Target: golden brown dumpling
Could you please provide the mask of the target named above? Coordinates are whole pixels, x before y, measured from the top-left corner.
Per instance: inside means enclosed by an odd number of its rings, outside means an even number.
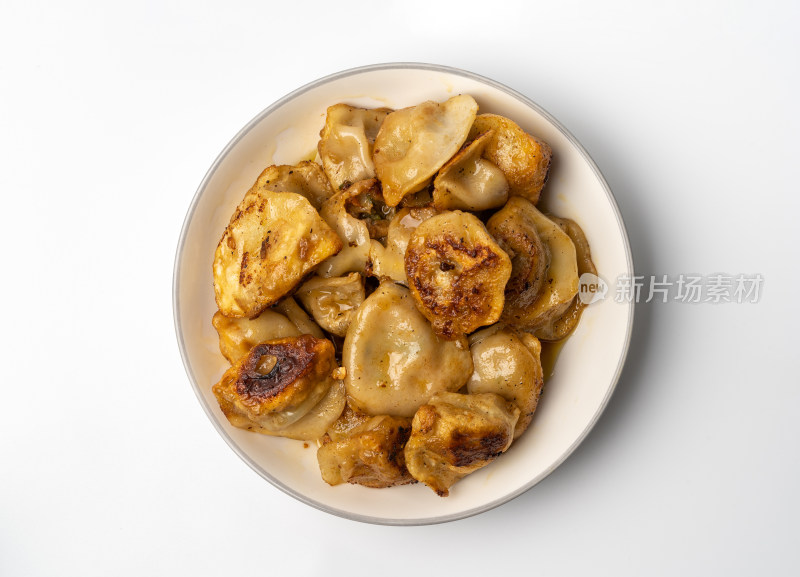
[[[404,208],[398,211],[390,222],[387,233],[385,245],[378,243],[373,243],[370,254],[371,274],[381,279],[389,279],[407,285],[407,279],[405,271],[405,255],[408,243],[414,230],[423,222],[438,213],[433,207],[424,207],[422,208]]]
[[[224,414],[233,426],[268,434],[280,434],[282,430],[297,422],[312,410],[326,395],[334,382],[332,373],[336,366],[333,346],[330,341],[306,335],[263,342],[253,347],[249,353],[227,371],[212,390]],[[329,424],[338,418],[336,413],[322,429],[323,434]],[[343,409],[343,399],[338,413]]]
[[[384,282],[366,299],[352,320],[344,342],[342,362],[347,372],[345,381],[350,402],[355,408],[372,415],[384,414],[409,417],[433,395],[439,392],[457,390],[465,384],[472,372],[472,362],[466,339],[444,340],[435,335],[429,323],[416,308],[408,289],[391,282]]]
[[[323,203],[335,193],[322,169],[316,162],[303,161],[295,165],[273,165],[264,170],[248,193],[249,194],[256,191],[267,192],[290,192],[299,194],[306,198],[316,210],[319,210]]]
[[[216,249],[213,266],[214,287],[217,305],[222,314],[232,317],[253,317],[285,295],[321,262],[341,250],[342,244],[338,236],[322,219],[307,199],[298,194],[256,191],[247,194],[236,210]]]
[[[320,140],[318,144],[318,151],[325,173],[335,189],[339,191],[358,181],[376,177],[374,164],[372,158],[374,141],[379,129],[385,118],[392,110],[387,108],[371,109],[356,108],[342,103],[327,108],[326,123],[320,134]]]
[[[396,206],[404,196],[422,189],[445,163],[456,153],[465,141],[477,114],[478,105],[470,95],[458,95],[441,104],[431,101],[393,112],[386,117],[376,138],[374,148],[374,161],[377,174],[383,186],[383,193],[388,206]]]
[[[504,290],[512,269],[510,258],[489,234],[481,221],[472,214],[459,211],[447,211],[430,218],[419,225],[411,236],[405,255],[405,265],[408,282],[418,308],[430,321],[437,334],[445,338],[454,338],[495,322],[500,318],[504,304]]]
[[[317,457],[323,480],[330,485],[337,485],[345,482],[373,488],[381,488],[407,484],[416,482],[406,470],[403,448],[411,431],[410,419],[382,415],[370,418],[350,432],[348,436],[337,441],[328,442],[318,449]]]
[[[521,197],[512,197],[501,210],[495,213],[487,222],[487,229],[511,259],[512,267],[511,276],[505,288],[505,305],[502,318],[512,320],[518,315],[522,314],[536,301],[543,289],[549,262],[549,256],[537,232],[535,208],[531,202]]]
[[[583,310],[587,305],[576,296],[562,315],[535,329],[535,335],[543,340],[552,341],[563,339],[571,333],[577,325]],[[577,266],[579,278],[586,273],[597,276],[597,270],[592,260],[589,244],[580,226],[572,220],[550,216],[550,220],[560,226],[573,242],[576,250]]]
[[[577,294],[579,287],[579,281],[575,246],[570,238],[559,225],[552,221],[529,202],[520,198],[511,198],[508,202],[518,204],[536,228],[536,232],[543,245],[548,256],[548,264],[542,289],[531,305],[512,307],[502,320],[513,326],[532,332],[550,323],[564,314]]]
[[[510,184],[510,194],[522,196],[536,205],[548,177],[552,153],[550,145],[528,134],[510,119],[494,114],[482,114],[477,116],[468,136],[472,139],[485,132],[493,130],[494,134],[489,141],[483,155],[502,170]]]
[[[543,385],[543,372],[540,360],[541,344],[534,336],[497,325],[475,332],[469,339],[474,367],[474,371],[467,384],[467,390],[470,394],[485,393],[494,393],[515,404],[520,409],[520,415],[515,427],[514,438],[518,438],[527,428],[536,409]]]
[[[450,487],[461,478],[488,464],[508,449],[512,442],[515,426],[520,410],[512,403],[493,393],[472,394],[440,393],[432,398],[418,410],[413,419],[411,435],[405,447],[406,466],[413,477],[424,483],[441,496],[448,496]]]

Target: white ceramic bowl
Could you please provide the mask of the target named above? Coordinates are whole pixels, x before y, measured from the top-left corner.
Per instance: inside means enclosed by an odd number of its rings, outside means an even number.
[[[634,272],[627,237],[614,198],[594,162],[571,134],[534,102],[501,84],[462,70],[423,64],[383,64],[344,71],[304,86],[265,109],[231,140],[208,171],[189,208],[178,245],[174,275],[174,317],[181,355],[194,391],[214,426],[237,454],[260,475],[291,496],[327,512],[360,521],[397,525],[438,523],[481,513],[520,495],[552,472],[584,439],[607,404],[622,369],[632,329],[633,305],[614,303],[612,297],[586,308],[579,326],[562,349],[552,379],[548,381],[531,427],[507,452],[490,465],[461,480],[444,499],[422,484],[379,490],[350,485],[330,487],[321,480],[313,446],[305,449],[302,442],[259,435],[231,427],[221,412],[210,390],[226,368],[210,318],[216,310],[213,293],[212,266],[213,253],[233,210],[262,170],[270,164],[293,164],[314,152],[328,105],[341,102],[360,106],[401,108],[429,100],[443,101],[458,93],[470,93],[480,105],[480,111],[503,114],[553,146],[554,165],[543,197],[552,213],[576,220],[586,232],[600,276],[608,281]]]

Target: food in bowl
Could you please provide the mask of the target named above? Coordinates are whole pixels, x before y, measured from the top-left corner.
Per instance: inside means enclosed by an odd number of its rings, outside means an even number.
[[[580,271],[593,269],[588,245],[577,223],[542,213],[536,206],[548,176],[551,154],[549,147],[502,115],[478,115],[478,104],[470,95],[458,95],[444,102],[427,102],[400,110],[358,108],[342,103],[330,106],[318,146],[318,161],[268,167],[244,196],[217,246],[213,267],[217,312],[213,319],[223,354],[232,365],[212,391],[231,425],[263,434],[317,442],[321,478],[332,485],[347,482],[370,487],[387,487],[421,481],[443,497],[460,478],[488,464],[510,448],[531,423],[543,386],[540,340],[563,340],[577,324],[582,308],[577,297]]]

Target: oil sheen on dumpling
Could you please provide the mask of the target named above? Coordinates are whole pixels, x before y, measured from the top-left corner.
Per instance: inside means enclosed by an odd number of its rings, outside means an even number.
[[[422,189],[436,173],[460,148],[466,140],[477,114],[478,105],[470,95],[458,95],[441,104],[431,101],[393,112],[386,117],[376,138],[374,148],[374,161],[377,174],[383,186],[383,193],[388,206],[396,206],[404,196]]]
[[[213,265],[214,291],[219,310],[228,317],[253,317],[286,295],[310,272],[325,259],[339,252],[343,245],[337,235],[324,221],[306,198],[298,194],[257,190],[249,192],[238,206],[216,249]]]
[[[453,209],[476,211],[486,210],[503,206],[508,198],[509,184],[501,169],[490,161],[481,156],[495,132],[490,130],[479,136],[455,155],[439,172],[434,181],[433,199],[435,207],[440,210]]]
[[[365,270],[369,259],[371,240],[368,226],[365,222],[349,214],[346,207],[348,200],[362,194],[366,194],[370,189],[378,186],[376,179],[367,179],[359,182],[342,191],[338,192],[323,205],[320,211],[320,216],[338,235],[342,242],[343,248],[339,253],[323,262],[317,272],[322,277],[338,277],[350,272],[361,272]]]
[[[505,286],[511,274],[512,266],[509,258],[487,231],[482,222],[471,213],[458,211],[445,211],[425,221],[412,233],[405,253],[405,267],[409,285],[417,306],[424,316],[429,319],[436,333],[445,338],[455,338],[497,321],[503,311]]]
[[[416,308],[408,289],[390,282],[384,282],[363,303],[351,323],[344,342],[342,363],[347,372],[345,380],[348,396],[355,408],[372,415],[384,414],[408,417],[413,416],[417,409],[436,393],[457,390],[464,385],[472,373],[472,360],[466,339],[444,340],[436,336],[427,320]]]
[[[487,465],[510,447],[519,410],[514,404],[493,393],[469,394],[439,393],[419,409],[413,418],[411,435],[404,449],[406,465],[411,475],[416,479],[426,484],[440,496],[448,496],[450,487],[463,477]]]
[[[302,285],[295,295],[312,315],[317,323],[325,330],[339,336],[345,335],[353,314],[363,302],[365,297],[363,278],[357,273],[351,273],[347,276],[330,278],[314,277]]]
[[[326,175],[335,189],[341,190],[358,181],[376,177],[372,155],[375,138],[384,119],[392,110],[387,108],[373,109],[356,108],[342,103],[328,107],[325,126],[321,132],[318,150]]]
[[[541,345],[536,337],[526,333],[519,333],[497,324],[472,334],[469,338],[474,367],[474,371],[467,384],[467,390],[470,394],[485,393],[494,393],[515,404],[520,410],[520,415],[515,427],[514,438],[518,438],[528,426],[536,409],[543,384],[543,373],[540,359]]]
[[[302,195],[310,202],[315,209],[319,210],[323,203],[335,193],[319,164],[309,161],[303,161],[295,165],[273,165],[264,170],[248,193],[249,194],[255,191],[290,192]]]
[[[373,243],[370,255],[372,270],[372,275],[382,279],[388,278],[400,283],[407,285],[404,260],[406,251],[411,235],[420,224],[438,213],[433,207],[425,207],[421,208],[404,208],[398,211],[389,224],[385,246],[379,243]]]
[[[516,123],[505,117],[493,114],[482,114],[477,116],[470,132],[470,138],[475,138],[481,134],[493,129],[494,133],[482,155],[502,170],[510,184],[510,194],[524,197],[536,205],[549,175],[552,153],[551,147],[546,143],[523,131]]]
[[[521,198],[511,198],[507,207],[513,202],[519,205],[536,228],[536,232],[543,245],[548,256],[548,263],[541,291],[533,303],[526,307],[515,307],[502,317],[504,322],[527,331],[533,332],[557,319],[566,312],[579,290],[579,280],[577,258],[575,246],[568,234],[558,225],[542,213],[530,202]]]

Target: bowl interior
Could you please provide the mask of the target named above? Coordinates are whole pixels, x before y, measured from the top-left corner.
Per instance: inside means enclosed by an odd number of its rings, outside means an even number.
[[[480,112],[495,112],[515,120],[523,129],[547,141],[554,150],[554,163],[542,201],[552,213],[577,220],[587,235],[600,276],[608,282],[633,271],[625,231],[610,192],[598,170],[574,138],[535,104],[501,85],[461,71],[418,65],[387,65],[354,70],[323,79],[296,91],[264,111],[236,136],[217,159],[198,190],[185,223],[176,259],[174,296],[176,328],[185,365],[198,398],[221,435],[254,470],[294,497],[334,514],[365,521],[396,524],[431,523],[467,516],[490,508],[516,496],[546,476],[572,452],[596,421],[615,385],[626,353],[632,325],[632,305],[615,303],[611,295],[585,309],[580,325],[561,351],[553,376],[547,383],[531,427],[501,458],[456,484],[448,498],[440,498],[422,484],[379,490],[350,485],[330,487],[321,480],[316,460],[316,446],[305,448],[302,442],[263,436],[231,427],[219,409],[211,391],[228,365],[219,352],[217,335],[210,322],[215,308],[211,270],[214,250],[234,209],[262,170],[270,164],[291,164],[313,156],[328,105],[341,102],[359,106],[400,108],[428,100],[442,101],[458,93],[470,93],[480,105]]]

